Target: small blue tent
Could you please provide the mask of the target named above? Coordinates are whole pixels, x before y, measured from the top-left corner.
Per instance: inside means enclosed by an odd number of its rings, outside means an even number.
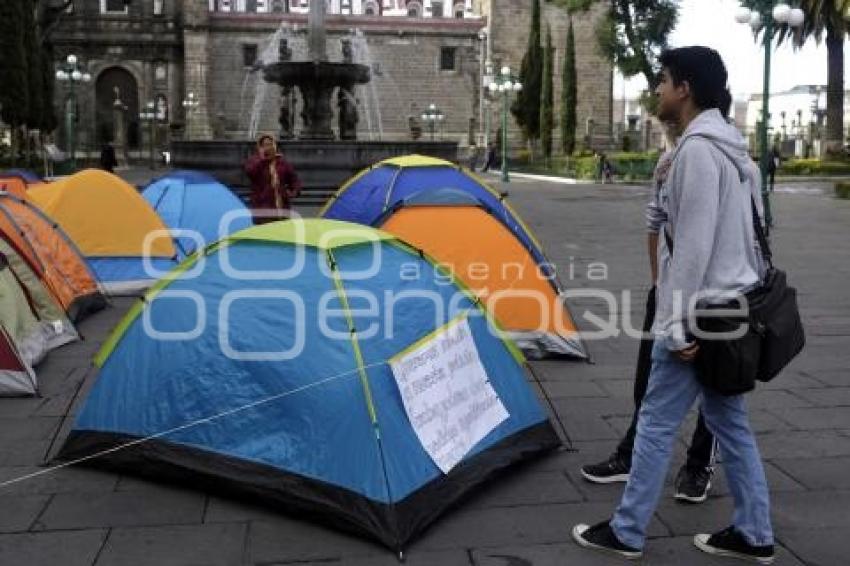
[[[523,355],[503,337],[475,300],[428,257],[384,232],[353,224],[313,219],[271,223],[237,233],[194,255],[150,290],[115,330],[95,360],[101,370],[58,457],[201,486],[256,497],[271,504],[377,540],[398,551],[468,491],[506,467],[555,447],[561,443],[526,379]],[[460,320],[467,325],[486,377],[508,416],[477,441],[447,473],[432,460],[409,418],[390,361]],[[321,317],[322,310],[336,314],[329,319]]]
[[[142,195],[158,214],[170,229],[193,231],[199,235],[201,246],[212,243],[230,234],[252,226],[251,215],[244,203],[225,186],[211,176],[201,172],[178,170],[152,181],[143,191]],[[175,243],[181,260],[195,251],[199,243],[191,236],[184,235],[175,237]],[[231,214],[232,221],[222,224],[222,219]]]

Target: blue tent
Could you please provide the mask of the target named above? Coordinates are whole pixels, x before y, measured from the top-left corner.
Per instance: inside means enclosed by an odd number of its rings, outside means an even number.
[[[353,222],[377,227],[381,218],[410,197],[423,191],[442,191],[447,195],[465,193],[488,208],[522,243],[540,265],[548,268],[549,264],[541,245],[506,200],[506,194],[497,193],[471,172],[445,160],[419,155],[409,155],[384,160],[362,171],[346,182],[319,212],[323,218]]]
[[[190,258],[148,292],[110,336],[95,360],[100,372],[58,457],[64,460],[87,458],[85,462],[183,482],[202,488],[253,496],[265,502],[375,539],[398,551],[468,491],[508,466],[561,444],[526,378],[523,356],[497,329],[477,302],[426,256],[384,232],[357,225],[315,219],[272,223],[236,233]],[[397,356],[420,346],[452,324],[466,324],[488,381],[508,415],[470,448],[446,474],[429,455],[412,426],[390,363]]]
[[[212,177],[204,173],[192,171],[173,171],[149,184],[143,191],[142,195],[160,216],[165,224],[171,229],[187,230],[197,232],[204,245],[212,243],[223,237],[251,226],[252,220],[250,213],[244,203],[225,186]],[[199,243],[192,236],[184,235],[175,238],[179,258],[183,259],[195,251]],[[234,213],[233,221],[221,226],[222,219],[230,213]]]
[[[0,172],[0,177],[13,176],[19,177],[29,184],[42,182],[42,178],[35,173],[29,170],[23,169],[8,169]]]
[[[447,161],[419,155],[410,155],[382,161],[354,176],[330,199],[319,214],[324,218],[361,223],[393,232],[385,223],[399,212],[416,207],[448,209],[478,208],[506,228],[513,237],[531,256],[528,264],[535,265],[557,297],[564,289],[553,264],[547,257],[540,243],[507,201],[506,194],[501,194],[489,187],[472,173]],[[565,302],[560,301],[544,320],[554,321],[564,315],[563,332],[555,332],[544,322],[532,328],[514,327],[505,319],[499,320],[528,357],[536,358],[564,356],[588,360],[587,348],[580,338]],[[465,245],[474,252],[494,243],[480,241],[480,232],[472,219],[457,236],[457,246],[452,245],[456,252]],[[434,256],[439,261],[455,264],[458,257],[446,257],[428,244],[435,240],[433,230],[429,224],[427,234],[417,240],[408,233],[397,235]],[[524,290],[521,284],[506,289]],[[475,280],[466,280],[467,285],[475,287]],[[492,272],[504,271],[497,264]]]

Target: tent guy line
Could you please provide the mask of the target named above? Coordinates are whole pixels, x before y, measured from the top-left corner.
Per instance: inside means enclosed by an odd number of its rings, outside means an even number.
[[[0,488],[2,488],[47,474],[51,472],[87,461],[162,437],[202,424],[280,399],[315,388],[345,377],[358,374],[361,369],[366,370],[389,363],[382,361],[370,364],[331,376],[309,384],[240,406],[163,431],[141,438],[77,459],[52,466],[42,470],[0,482]]]

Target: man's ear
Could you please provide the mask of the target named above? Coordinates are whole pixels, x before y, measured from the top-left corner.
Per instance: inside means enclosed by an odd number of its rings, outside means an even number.
[[[691,92],[690,83],[686,80],[684,80],[676,87],[679,92],[680,98],[684,99],[685,98],[690,96]]]

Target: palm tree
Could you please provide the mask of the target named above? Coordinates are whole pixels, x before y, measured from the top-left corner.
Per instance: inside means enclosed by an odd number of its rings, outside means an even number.
[[[836,153],[842,150],[844,143],[844,41],[850,27],[850,22],[844,18],[850,16],[850,0],[801,0],[800,7],[805,13],[806,18],[803,26],[792,32],[789,28],[783,29],[780,36],[780,42],[793,34],[794,45],[800,46],[812,36],[820,44],[825,34],[826,40],[828,64],[826,148],[827,152]]]

